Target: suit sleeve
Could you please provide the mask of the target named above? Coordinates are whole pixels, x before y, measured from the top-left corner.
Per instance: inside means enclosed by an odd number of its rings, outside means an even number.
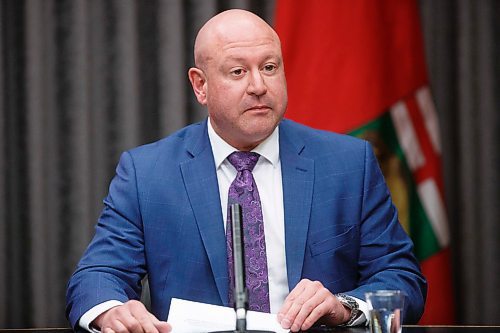
[[[375,156],[370,145],[365,143],[365,169],[364,174],[362,208],[360,219],[360,248],[358,264],[359,279],[357,288],[346,293],[361,299],[365,299],[364,292],[383,289],[394,289],[401,290],[405,295],[405,302],[403,319],[405,323],[417,323],[423,312],[427,288],[426,281],[422,274],[418,263],[413,253],[413,243],[399,223],[397,212],[392,202],[389,192]]]
[[[123,302],[133,299],[138,299],[141,291],[141,280],[146,273],[145,264],[143,231],[141,219],[135,170],[132,158],[129,153],[124,153],[121,157],[115,176],[111,183],[108,196],[104,200],[104,208],[98,221],[94,237],[82,258],[68,284],[66,299],[67,303],[66,314],[73,328],[77,328],[79,319],[83,314],[96,305],[109,300],[117,300]]]

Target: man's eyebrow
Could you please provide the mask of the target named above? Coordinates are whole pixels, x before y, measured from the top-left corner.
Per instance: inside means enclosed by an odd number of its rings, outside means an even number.
[[[230,55],[229,55],[225,57],[225,61],[229,61],[244,62],[248,60],[246,57]],[[262,60],[263,62],[265,61],[274,60],[278,63],[280,63],[282,62],[281,58],[278,54],[275,54],[264,57]]]

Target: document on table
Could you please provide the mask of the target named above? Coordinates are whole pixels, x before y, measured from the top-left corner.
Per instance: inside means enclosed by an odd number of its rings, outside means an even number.
[[[172,325],[172,333],[197,333],[219,331],[226,331],[235,330],[236,324],[236,318],[234,309],[232,308],[190,301],[173,298],[171,304],[169,314],[167,321]],[[247,311],[247,330],[264,330],[273,331],[277,333],[286,333],[290,330],[283,329],[277,321],[276,314],[262,313],[261,312]]]

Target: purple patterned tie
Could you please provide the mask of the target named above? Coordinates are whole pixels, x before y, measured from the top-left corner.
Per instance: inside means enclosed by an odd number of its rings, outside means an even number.
[[[229,188],[228,203],[228,208],[232,204],[239,203],[242,209],[242,214],[244,241],[246,286],[248,291],[249,310],[264,312],[270,313],[268,274],[263,218],[259,193],[251,171],[252,171],[260,156],[259,154],[252,152],[235,152],[228,156],[228,160],[237,169],[237,176]],[[229,279],[229,298],[230,304],[234,304],[234,298],[233,294],[234,284],[234,262],[232,250],[231,219],[228,211],[226,232]]]

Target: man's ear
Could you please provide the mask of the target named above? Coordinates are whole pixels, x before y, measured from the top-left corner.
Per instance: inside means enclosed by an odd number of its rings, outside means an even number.
[[[207,82],[206,77],[204,73],[201,69],[193,67],[189,69],[188,74],[189,79],[193,88],[193,90],[199,103],[202,105],[207,105]]]

